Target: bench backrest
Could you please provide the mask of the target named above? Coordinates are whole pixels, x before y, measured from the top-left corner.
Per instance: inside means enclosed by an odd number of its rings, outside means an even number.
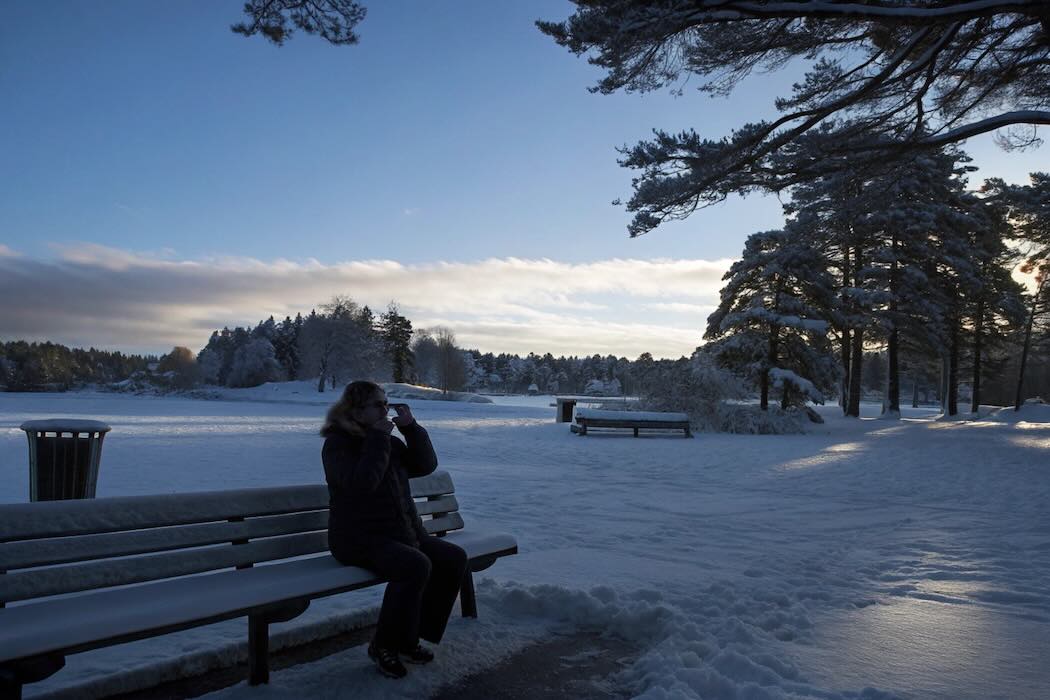
[[[328,489],[323,485],[297,486],[0,505],[0,607],[9,602],[234,568],[327,551]],[[409,481],[427,532],[440,535],[463,527],[450,474],[443,471]]]

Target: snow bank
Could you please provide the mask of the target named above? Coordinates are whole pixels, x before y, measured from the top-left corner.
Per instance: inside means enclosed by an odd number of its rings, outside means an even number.
[[[1032,424],[1042,424],[1050,427],[1050,404],[1044,403],[1042,399],[1029,399],[1017,410],[1012,407],[1004,407],[992,413],[988,419],[999,422],[1017,424],[1025,423]]]
[[[488,397],[466,392],[443,392],[439,389],[402,383],[383,383],[381,385],[389,398],[436,400],[475,403],[492,403],[492,399]]]

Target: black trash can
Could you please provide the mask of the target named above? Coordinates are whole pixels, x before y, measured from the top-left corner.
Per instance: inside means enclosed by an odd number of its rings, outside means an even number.
[[[19,427],[27,433],[29,445],[30,487],[30,501],[41,501],[94,498],[95,494],[104,435],[111,429],[109,425],[98,421],[71,419],[28,420]]]

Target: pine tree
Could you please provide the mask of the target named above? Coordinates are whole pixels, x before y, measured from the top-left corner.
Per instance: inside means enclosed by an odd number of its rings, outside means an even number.
[[[836,377],[834,359],[827,341],[828,320],[833,312],[836,287],[823,258],[812,248],[783,229],[753,234],[747,239],[742,259],[733,265],[723,278],[728,282],[722,290],[719,307],[709,318],[705,338],[713,342],[710,350],[723,364],[745,376],[759,387],[761,409],[767,410],[771,388],[781,388],[781,407],[803,403],[807,400],[822,402],[826,391],[830,390]]]
[[[1015,222],[1017,235],[1027,246],[1026,258],[1022,270],[1034,278],[1034,289],[1030,296],[1022,343],[1022,350],[1015,395],[1015,410],[1019,410],[1024,400],[1025,373],[1027,369],[1029,356],[1033,343],[1033,336],[1044,317],[1050,316],[1050,174],[1041,172],[1030,174],[1030,184],[1023,186],[1008,185],[1000,179],[993,179],[986,182],[984,192],[998,201],[1000,205],[1006,207],[1011,220]]]
[[[411,374],[414,360],[411,348],[412,332],[412,322],[402,315],[396,303],[392,301],[388,306],[386,311],[380,316],[379,331],[385,345],[386,352],[391,361],[392,376],[395,382],[406,382]]]

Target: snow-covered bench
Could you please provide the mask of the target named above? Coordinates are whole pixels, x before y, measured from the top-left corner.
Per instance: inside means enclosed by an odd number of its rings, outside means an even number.
[[[576,410],[576,423],[570,426],[571,431],[580,435],[586,435],[591,428],[632,428],[636,438],[641,429],[684,430],[685,437],[692,437],[688,416],[683,413],[632,411],[619,411],[581,408]]]
[[[292,619],[305,611],[312,599],[383,583],[379,577],[366,569],[342,566],[327,551],[328,490],[323,484],[285,487],[0,505],[0,698],[20,698],[22,685],[44,679],[63,667],[66,655],[238,617],[248,617],[249,683],[268,682],[268,624]],[[500,557],[518,553],[513,535],[465,531],[449,473],[442,471],[410,481],[426,530],[464,547],[471,560],[470,572],[486,569]],[[477,617],[472,574],[468,571],[459,594],[464,617]]]

